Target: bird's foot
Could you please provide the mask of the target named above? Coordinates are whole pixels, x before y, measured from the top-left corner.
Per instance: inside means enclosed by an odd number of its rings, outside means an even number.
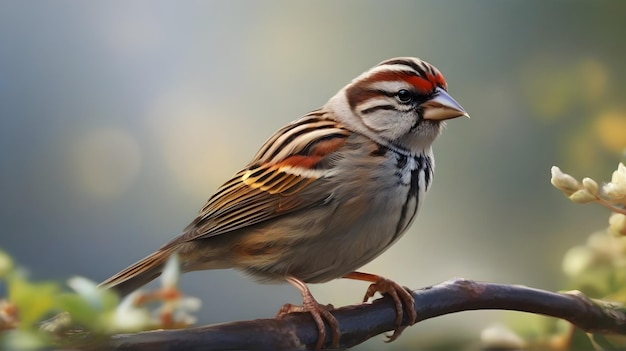
[[[321,349],[324,345],[326,338],[326,329],[324,321],[325,321],[329,324],[332,335],[331,348],[337,348],[339,345],[340,331],[339,324],[335,317],[329,312],[335,308],[331,305],[323,305],[317,302],[306,285],[299,280],[290,277],[287,280],[301,291],[303,300],[302,305],[285,304],[277,313],[276,318],[281,318],[291,313],[298,312],[309,312],[317,326],[318,332],[318,339],[316,345],[316,349]]]
[[[368,288],[363,299],[363,303],[367,301],[371,298],[378,292],[384,295],[390,295],[394,303],[396,311],[396,318],[395,323],[396,327],[391,335],[387,335],[387,342],[391,342],[397,339],[407,327],[415,324],[417,317],[417,313],[414,304],[414,299],[408,288],[403,287],[397,283],[389,279],[372,274],[357,272],[352,272],[343,277],[346,278],[373,282]],[[408,313],[408,325],[402,325],[405,308]]]

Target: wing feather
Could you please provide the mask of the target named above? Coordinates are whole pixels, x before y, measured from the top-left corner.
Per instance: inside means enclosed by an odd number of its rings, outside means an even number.
[[[334,163],[332,161],[334,153],[344,145],[351,132],[334,121],[327,119],[316,111],[294,122],[279,131],[265,143],[250,164],[221,186],[201,210],[196,219],[185,229],[184,233],[164,246],[166,248],[188,241],[216,236],[273,219],[288,213],[324,203],[332,194],[322,192],[306,191],[307,196],[301,196],[302,192],[320,179],[332,176]]]

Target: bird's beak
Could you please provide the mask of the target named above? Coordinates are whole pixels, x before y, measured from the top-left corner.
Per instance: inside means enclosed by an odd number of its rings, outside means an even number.
[[[465,110],[444,90],[440,88],[436,88],[436,95],[431,99],[421,104],[423,111],[423,118],[427,120],[434,120],[436,121],[450,119],[465,116],[469,118],[469,116]]]

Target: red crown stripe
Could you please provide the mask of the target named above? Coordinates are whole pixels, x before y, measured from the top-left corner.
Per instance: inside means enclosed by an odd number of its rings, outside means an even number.
[[[409,74],[399,71],[383,71],[374,74],[366,80],[366,83],[372,83],[379,82],[403,80],[413,86],[414,86],[417,91],[423,93],[427,93],[433,90],[437,86],[445,87],[445,81],[441,75],[437,75],[427,74],[426,78],[414,74]]]

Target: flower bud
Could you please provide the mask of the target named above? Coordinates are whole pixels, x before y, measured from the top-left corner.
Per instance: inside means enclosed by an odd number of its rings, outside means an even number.
[[[585,178],[582,180],[582,184],[585,190],[587,190],[590,194],[595,195],[599,194],[598,193],[599,188],[598,183],[594,180],[590,178]]]
[[[555,187],[563,192],[568,196],[573,194],[575,192],[580,189],[580,185],[577,180],[568,174],[562,172],[559,167],[553,166],[551,169],[551,182]]]
[[[577,203],[582,204],[593,202],[597,200],[597,197],[588,192],[586,189],[580,189],[569,196],[569,199],[573,202]]]

